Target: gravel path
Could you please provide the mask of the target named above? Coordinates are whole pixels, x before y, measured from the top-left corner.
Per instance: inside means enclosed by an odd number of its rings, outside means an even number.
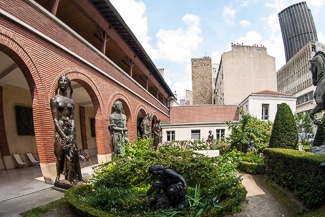
[[[282,191],[271,187],[264,181],[263,176],[259,175],[242,174],[243,179],[242,183],[248,191],[247,196],[248,203],[243,205],[243,208],[241,212],[231,216],[235,217],[292,217],[296,216],[299,208],[299,204],[289,193],[281,192]]]

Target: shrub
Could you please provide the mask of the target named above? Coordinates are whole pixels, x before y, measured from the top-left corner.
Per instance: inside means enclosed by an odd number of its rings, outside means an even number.
[[[283,103],[278,106],[278,108],[274,122],[272,131],[269,143],[269,147],[278,148],[288,148],[295,149],[297,145],[298,141],[298,132],[296,124],[294,118],[293,114],[290,108],[286,103]]]
[[[249,114],[245,113],[241,109],[240,114],[241,117],[238,123],[234,122],[227,122],[228,127],[232,131],[228,139],[228,140],[232,147],[236,148],[241,151],[246,152],[252,140],[254,143],[254,145],[258,152],[260,152],[268,146],[269,141],[271,133],[271,129],[272,123],[269,121],[266,122],[258,119],[259,118],[254,117]]]
[[[116,216],[130,216],[134,215],[149,216],[172,216],[176,215],[189,216],[222,216],[235,210],[240,210],[240,205],[245,200],[247,191],[241,184],[241,178],[237,176],[238,153],[233,151],[217,158],[209,158],[201,154],[198,154],[178,146],[172,146],[162,145],[159,152],[143,150],[140,154],[138,151],[126,152],[126,155],[116,159],[116,161],[101,165],[96,169],[92,184],[86,195],[78,190],[74,192],[75,198],[79,198],[81,206],[87,205],[101,212]],[[145,194],[153,182],[156,177],[151,176],[147,171],[149,167],[154,164],[160,164],[167,168],[173,169],[184,176],[188,186],[187,199],[190,203],[182,210],[143,210],[143,198],[139,196]],[[142,146],[143,142],[133,145],[133,149],[138,145]],[[74,191],[73,188],[67,192]]]
[[[284,188],[288,189],[309,208],[325,204],[325,170],[319,165],[325,161],[325,155],[315,155],[311,153],[287,149],[273,148],[269,148],[264,150],[266,169],[268,177]]]

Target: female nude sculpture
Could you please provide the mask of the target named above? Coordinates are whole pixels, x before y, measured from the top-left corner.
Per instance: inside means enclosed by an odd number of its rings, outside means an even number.
[[[57,176],[55,181],[56,183],[60,182],[60,174],[64,175],[66,180],[67,180],[72,184],[76,184],[77,182],[82,180],[82,176],[79,162],[78,149],[76,143],[75,127],[74,118],[74,111],[75,105],[73,99],[71,98],[73,92],[70,79],[64,75],[59,78],[56,90],[56,94],[50,101],[50,105],[53,119],[55,127],[55,131],[54,152],[56,159]],[[68,89],[70,90],[70,94],[68,96]]]

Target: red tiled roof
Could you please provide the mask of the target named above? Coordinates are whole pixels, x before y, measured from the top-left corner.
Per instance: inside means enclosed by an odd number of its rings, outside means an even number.
[[[170,107],[170,124],[191,123],[200,123],[223,122],[237,120],[239,119],[238,108],[236,105],[227,106],[211,105],[193,105],[195,106],[190,106]]]
[[[279,95],[292,96],[289,94],[287,94],[279,92],[268,90],[264,90],[257,92],[251,94],[264,94],[275,95]]]

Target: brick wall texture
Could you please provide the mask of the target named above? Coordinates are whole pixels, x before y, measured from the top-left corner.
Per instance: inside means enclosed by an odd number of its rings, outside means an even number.
[[[202,57],[204,58],[200,58],[192,59],[192,77],[193,105],[206,104],[212,104],[212,65],[211,58],[209,57]]]

